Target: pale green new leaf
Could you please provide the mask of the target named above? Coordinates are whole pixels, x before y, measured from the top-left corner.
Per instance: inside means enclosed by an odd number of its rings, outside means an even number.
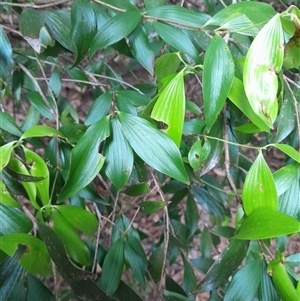
[[[232,86],[234,78],[235,69],[233,59],[230,51],[227,45],[220,35],[216,34],[211,41],[209,45],[204,58],[203,77],[203,88],[204,110],[207,127],[209,130],[216,120],[218,115],[221,111]]]
[[[253,41],[247,54],[244,66],[244,85],[246,94],[253,110],[264,122],[267,126],[271,128],[277,116],[278,105],[277,100],[278,81],[277,74],[281,69],[283,61],[284,50],[283,43],[283,31],[279,14],[277,14],[266,24]]]
[[[274,210],[278,210],[278,198],[275,183],[271,172],[261,152],[259,152],[258,156],[255,161],[252,165],[246,177],[242,193],[243,205],[246,214],[248,215],[256,209],[261,208],[268,208]]]
[[[14,146],[16,142],[17,141],[12,141],[0,147],[0,174],[2,170],[6,165],[7,165],[10,159],[13,148],[14,150]]]
[[[113,44],[119,41],[126,36],[132,32],[136,27],[140,21],[142,16],[139,11],[126,11],[128,12],[118,14],[111,18],[98,32],[92,41],[90,46],[89,53],[89,57],[92,57],[95,53],[98,50]]]
[[[247,217],[243,220],[240,226],[238,234],[234,237],[235,239],[248,240],[267,239],[291,234],[296,233],[300,231],[300,222],[290,216],[277,211],[272,210],[268,208],[260,208],[255,210]]]
[[[61,138],[65,136],[59,131],[54,128],[51,127],[46,125],[36,125],[27,129],[24,133],[20,138],[20,140],[27,139],[25,138],[40,137],[44,137],[46,136],[51,137],[56,136]]]
[[[71,156],[71,164],[67,179],[65,184],[59,196],[59,202],[61,202],[75,194],[89,184],[95,177],[99,172],[104,163],[104,158],[98,153],[98,149],[100,142],[104,140],[108,137],[110,133],[109,126],[109,117],[105,117],[92,125],[84,134],[80,139],[72,151]]]
[[[189,182],[188,176],[184,167],[182,159],[178,148],[171,138],[156,128],[148,121],[142,118],[123,112],[118,112],[122,130],[132,148],[140,158],[155,169],[181,182],[188,184]]]
[[[185,112],[185,102],[184,79],[184,73],[180,72],[174,77],[162,91],[159,96],[154,106],[151,116],[154,119],[158,121],[164,122],[168,127],[165,132],[176,144],[179,147],[181,139],[183,127]]]

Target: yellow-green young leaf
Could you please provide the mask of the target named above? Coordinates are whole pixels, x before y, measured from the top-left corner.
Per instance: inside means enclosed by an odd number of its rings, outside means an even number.
[[[0,181],[0,203],[5,204],[3,205],[19,207],[22,205],[19,203],[14,199],[12,197],[6,187],[5,183],[1,180]],[[1,214],[1,219],[3,218]],[[2,223],[4,222],[2,221],[1,221]],[[2,225],[1,226],[2,228]]]
[[[173,78],[167,86],[163,89],[158,98],[154,106],[151,116],[154,119],[158,121],[164,122],[168,127],[165,131],[167,135],[171,137],[179,148],[182,134],[185,111],[185,103],[184,80],[184,73],[180,72]]]
[[[20,138],[20,140],[27,139],[25,138],[40,137],[44,137],[46,136],[51,137],[56,136],[61,137],[61,138],[65,136],[59,131],[49,126],[45,125],[36,125],[29,128],[24,133]]]
[[[231,89],[233,83],[235,70],[233,59],[230,50],[225,42],[219,34],[215,34],[209,45],[204,57],[203,78],[203,90],[204,108],[205,118],[208,130],[212,127],[222,109],[226,99]]]
[[[37,190],[36,185],[34,182],[30,182],[22,181],[21,182],[25,190],[32,205],[35,209],[39,209],[40,207],[36,200]],[[12,158],[9,163],[9,168],[15,172],[19,173],[26,176],[30,176],[30,174],[23,163],[17,159],[16,158]]]
[[[2,169],[7,165],[10,159],[12,151],[16,142],[17,141],[12,141],[0,147],[0,174],[2,170]]]
[[[52,212],[52,216],[54,225],[54,230],[61,236],[63,240],[65,245],[66,251],[72,259],[79,263],[83,265],[90,266],[90,253],[88,248],[86,244],[82,241],[80,237],[70,222],[57,210],[53,208]]]
[[[241,224],[237,235],[234,237],[235,239],[248,240],[267,239],[291,234],[296,233],[300,231],[300,222],[290,216],[277,211],[272,210],[267,208],[259,208],[250,213],[250,215],[243,220]]]
[[[246,214],[248,215],[254,210],[258,208],[268,208],[274,210],[278,210],[278,197],[274,180],[273,176],[261,152],[259,152],[258,156],[253,164],[250,169],[246,177],[242,193],[243,205]]]
[[[76,228],[90,236],[94,236],[93,235],[97,228],[98,224],[98,222],[94,214],[82,208],[76,206],[66,205],[60,205],[55,207],[58,211],[59,210],[62,215]]]
[[[255,113],[264,121],[267,126],[271,128],[276,118],[278,108],[277,99],[278,81],[277,74],[281,69],[283,61],[284,50],[283,43],[283,31],[279,14],[277,14],[265,25],[256,37],[251,45],[247,54],[244,66],[244,83],[245,91],[251,106]]]
[[[44,276],[48,275],[51,271],[50,257],[47,249],[44,243],[38,238],[28,234],[22,233],[13,233],[13,234],[2,236],[0,236],[0,249],[10,256],[13,256],[17,249],[19,244],[26,245],[26,251],[22,255],[18,262],[20,263],[22,267],[30,273],[34,274],[39,273]]]
[[[192,146],[189,152],[188,157],[189,162],[192,168],[196,169],[200,169],[202,168],[202,164],[201,163],[205,160],[206,160],[210,152],[211,148],[209,140],[205,139],[203,146],[202,143],[200,139],[198,137],[197,139],[193,145]]]

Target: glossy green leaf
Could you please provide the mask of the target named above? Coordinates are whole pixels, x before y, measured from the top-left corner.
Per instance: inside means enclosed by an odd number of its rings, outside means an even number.
[[[198,60],[199,62],[199,54],[188,36],[179,29],[167,24],[157,22],[153,22],[152,24],[154,28],[163,41],[164,41],[171,46],[178,50],[182,51],[187,54],[190,58],[197,62]]]
[[[109,205],[109,203],[102,198],[91,186],[92,185],[89,185],[87,186],[78,192],[78,195],[81,197],[96,203],[104,205]]]
[[[233,59],[230,51],[227,45],[223,39],[218,33],[212,39],[205,54],[203,70],[203,89],[204,107],[204,111],[207,128],[210,129],[216,120],[222,109],[226,99],[231,89],[233,83],[235,70]]]
[[[134,56],[141,65],[152,75],[153,75],[154,69],[153,71],[154,59],[154,53],[150,45],[148,38],[147,33],[144,27],[140,24],[137,25],[137,26],[129,36],[129,42],[132,49],[131,49]]]
[[[111,121],[111,136],[109,137],[105,146],[105,155],[106,159],[104,169],[105,173],[112,182],[117,189],[121,190],[124,186],[129,178],[131,174],[133,166],[133,154],[132,150],[121,129],[120,123],[118,119],[114,118]]]
[[[0,210],[1,220],[0,235],[6,235],[20,232],[27,233],[31,230],[32,226],[31,222],[30,221],[27,217],[20,209],[10,206],[8,206],[0,202]]]
[[[191,265],[183,255],[182,258],[183,260],[184,274],[182,286],[185,291],[185,292],[189,293],[193,290],[194,290],[197,284],[197,282],[195,274]]]
[[[137,92],[133,90],[118,90],[116,93],[116,98],[120,101],[129,102],[134,106],[140,107],[141,106],[147,106],[150,102],[150,98],[143,94]]]
[[[12,141],[2,146],[0,146],[0,172],[1,172],[3,168],[7,165],[9,161],[13,150],[16,143],[16,141]]]
[[[77,262],[83,265],[90,266],[90,253],[88,248],[86,244],[82,241],[80,237],[70,222],[57,210],[53,208],[52,212],[52,216],[54,225],[54,229],[62,238],[64,242],[66,250],[70,257]]]
[[[147,269],[147,259],[144,251],[138,239],[134,237],[129,235],[127,238],[128,239],[124,241],[124,258],[125,260],[129,265],[135,278],[139,281],[139,282],[143,287],[145,284],[145,277]]]
[[[178,293],[166,290],[164,290],[164,295],[166,299],[166,300],[171,301],[187,301],[191,300],[189,298],[182,295]]]
[[[25,138],[40,137],[44,137],[46,136],[51,137],[55,136],[60,137],[64,137],[62,133],[59,131],[49,126],[45,125],[36,125],[31,127],[27,130],[26,130],[20,138],[20,140],[27,139]]]
[[[144,194],[148,191],[149,187],[148,183],[144,182],[143,183],[135,184],[128,187],[122,192],[125,194],[131,196],[139,196]]]
[[[290,145],[286,144],[281,144],[275,143],[270,145],[271,146],[273,146],[280,150],[286,154],[294,160],[299,163],[300,163],[300,153],[296,150]]]
[[[64,19],[65,15],[54,12],[48,11],[42,11],[42,15],[44,19],[47,28],[55,40],[61,44],[64,47],[75,54],[77,51],[76,45],[72,39],[70,35],[70,29],[67,24],[66,20]]]
[[[243,240],[248,239],[266,239],[296,233],[300,231],[300,222],[293,218],[288,215],[284,214],[280,212],[265,208],[260,208],[255,210],[247,217],[243,220],[239,229],[238,234],[234,238]]]
[[[159,130],[153,127],[151,123],[139,117],[122,112],[118,112],[119,117],[122,129],[129,143],[138,156],[148,164],[157,170],[184,183],[190,183],[182,161],[180,153],[174,142],[165,134]]]
[[[200,29],[203,24],[211,18],[206,14],[188,9],[181,6],[168,5],[166,6],[161,6],[154,8],[150,9],[147,13],[147,15],[159,18],[163,18],[166,22],[172,24],[172,22],[178,26],[186,26],[193,29]]]
[[[249,246],[249,242],[244,240],[232,240],[219,256],[219,257],[214,263],[208,271],[202,280],[198,285],[195,291],[197,293],[199,293],[207,291],[211,291],[226,282],[228,278],[238,267],[242,262],[246,255]]]
[[[10,257],[6,257],[0,265],[0,278],[1,282],[0,289],[0,295],[2,300],[9,300],[9,296],[10,298],[14,289],[14,288],[19,281],[22,276],[24,272],[23,268],[21,266],[18,262],[18,261],[26,249],[25,246],[19,245],[21,246],[18,246],[17,250],[14,255]],[[24,300],[16,299],[17,300],[23,301]]]
[[[39,273],[44,276],[48,275],[51,270],[50,257],[46,247],[44,243],[38,238],[28,234],[24,233],[15,233],[3,236],[0,236],[0,249],[10,256],[13,256],[17,249],[19,244],[26,246],[26,251],[24,252],[19,260],[20,265],[27,271],[34,274]]]
[[[41,280],[33,275],[29,274],[28,274],[26,278],[26,282],[27,292],[26,290],[28,300],[35,300],[37,297],[44,301],[55,301],[55,297],[49,289],[49,288],[45,286]]]
[[[201,169],[202,167],[202,162],[207,159],[208,156],[211,150],[211,148],[209,140],[206,139],[205,138],[203,146],[201,141],[198,137],[197,139],[193,145],[192,145],[190,150],[188,156],[189,163],[193,169]]]
[[[143,201],[138,204],[143,212],[148,213],[146,214],[151,214],[158,211],[164,207],[166,205],[164,201]]]
[[[124,242],[122,236],[116,241],[114,242],[112,246],[109,250],[104,260],[102,272],[101,283],[100,287],[108,294],[111,295],[116,291],[120,282],[121,277],[123,269],[124,261]]]
[[[206,124],[204,120],[200,119],[189,119],[184,122],[183,129],[183,134],[186,135],[199,134],[203,132],[203,128],[204,129]]]
[[[184,119],[185,113],[185,104],[184,77],[184,73],[180,72],[175,76],[161,92],[158,97],[152,111],[151,116],[155,120],[163,122],[168,126],[165,132],[176,144],[179,147],[181,139]]]
[[[156,283],[160,281],[162,274],[163,265],[164,259],[164,249],[163,244],[160,244],[152,253],[149,259],[148,269],[154,282]]]
[[[8,206],[19,207],[22,205],[14,199],[10,194],[4,182],[0,178],[0,203],[1,203]]]
[[[62,190],[59,196],[59,200],[60,202],[68,198],[76,193],[89,184],[95,177],[99,172],[104,163],[103,157],[98,153],[98,149],[100,142],[104,140],[108,137],[110,133],[109,128],[109,117],[105,117],[92,125],[84,134],[78,142],[72,151],[71,156],[71,164],[67,179],[65,185]]]
[[[278,105],[277,104],[277,99],[278,81],[277,74],[281,69],[283,61],[284,48],[283,47],[283,31],[280,20],[279,14],[277,14],[266,24],[256,37],[252,43],[247,54],[244,66],[244,85],[246,94],[253,111],[264,121],[267,126],[271,128],[277,116]]]
[[[1,118],[0,128],[7,132],[8,132],[18,137],[22,135],[22,132],[20,128],[16,123],[15,121],[11,116],[11,115],[5,112],[0,111],[0,120]]]
[[[258,156],[252,165],[246,177],[242,193],[243,205],[246,214],[248,215],[254,210],[260,208],[268,208],[274,210],[278,210],[278,198],[275,184],[273,176],[261,152],[259,152]]]
[[[37,182],[36,181],[37,194],[43,205],[47,205],[49,202],[49,187],[50,183],[49,172],[48,168],[45,162],[40,156],[26,148],[24,148],[24,152],[26,160],[27,163],[29,167],[29,171],[32,176],[39,177],[44,177],[44,179]]]
[[[114,6],[120,8],[124,10],[131,11],[137,11],[137,7],[134,5],[129,2],[131,1],[125,0],[127,1],[121,0],[103,0],[102,2],[109,4],[112,6]]]
[[[292,186],[297,176],[298,169],[298,165],[296,164],[289,164],[284,166],[275,172],[273,175],[275,183],[278,196],[282,195],[285,192]]]
[[[77,296],[80,298],[97,301],[113,301],[114,299],[103,292],[91,279],[94,279],[94,274],[88,272],[77,268],[70,262],[68,257],[65,251],[64,243],[60,236],[54,231],[42,223],[38,225],[39,230],[39,234],[45,243],[47,247],[50,254],[51,258],[55,264],[60,274],[63,278],[70,286]]]
[[[251,301],[255,295],[256,292],[261,279],[262,273],[262,267],[263,259],[258,259],[254,260],[247,264],[235,274],[227,289],[225,293],[224,301]],[[251,281],[248,280],[251,279]]]
[[[80,61],[87,51],[93,38],[96,27],[96,21],[94,11],[90,1],[84,0],[75,0],[72,5],[71,10],[71,20],[72,26],[70,34],[72,39],[76,45],[77,49],[77,55],[76,60],[73,65],[75,65],[80,62]]]
[[[140,21],[142,16],[139,11],[127,11],[127,12],[116,15],[109,20],[98,32],[92,41],[90,46],[89,53],[89,57],[92,57],[95,53],[98,50],[113,44],[119,41],[126,36],[132,32],[136,27]]]
[[[6,78],[11,76],[11,74],[13,63],[13,53],[11,45],[9,40],[2,26],[0,24],[0,46],[1,44],[0,53],[0,66],[1,64],[0,73],[0,78],[5,80]]]
[[[186,224],[190,230],[190,235],[192,236],[198,229],[198,224],[199,218],[198,209],[195,201],[192,195],[188,193],[186,209],[185,214],[185,218]]]
[[[40,119],[40,115],[37,109],[32,105],[31,105],[27,112],[27,114],[25,117],[21,127],[22,131],[25,131],[31,127],[38,124]]]
[[[37,190],[36,185],[34,182],[30,182],[22,181],[21,182],[26,192],[31,203],[34,208],[39,209],[40,207],[36,200]],[[29,171],[28,171],[23,163],[19,160],[15,158],[11,159],[8,166],[11,169],[15,172],[28,176],[30,175]]]
[[[94,214],[82,208],[76,206],[66,205],[60,205],[55,207],[73,226],[83,232],[92,237],[98,226],[98,222]]]
[[[234,79],[232,87],[230,91],[229,92],[228,97],[234,104],[236,106],[254,123],[258,128],[264,131],[268,132],[270,131],[269,127],[265,124],[264,120],[259,116],[258,116],[252,108],[246,96],[242,81],[235,77],[234,78]]]
[[[60,71],[57,68],[52,74],[49,80],[49,85],[51,89],[56,97],[59,97],[61,91],[62,83]]]

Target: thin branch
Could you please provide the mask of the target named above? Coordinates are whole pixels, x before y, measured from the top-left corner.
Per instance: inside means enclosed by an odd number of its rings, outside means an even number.
[[[73,82],[87,84],[93,86],[106,86],[106,84],[100,84],[102,83],[88,81],[82,80],[71,79],[65,78],[61,78],[61,81],[64,82]],[[39,78],[41,77],[35,79],[38,81],[45,80],[49,80],[49,78]]]
[[[25,206],[22,206],[22,209],[26,215],[31,221],[33,225],[33,229],[32,229],[34,236],[36,236],[38,227],[37,224],[36,219],[31,213]]]
[[[1,25],[3,28],[16,34],[22,37],[23,37],[22,33],[19,31],[7,26],[3,25]]]
[[[284,74],[284,79],[289,82],[295,86],[299,89],[300,89],[300,85],[298,84],[297,83],[286,76]]]
[[[119,12],[123,12],[123,13],[127,11],[124,9],[119,8],[115,6],[109,4],[99,0],[91,0],[94,2],[102,5],[111,9]]]
[[[140,207],[138,207],[137,210],[136,210],[134,215],[130,223],[124,233],[124,235],[129,231],[132,226],[133,223],[140,209]]]
[[[0,2],[0,5],[4,5],[16,7],[29,8],[27,7],[39,9],[43,8],[47,8],[58,5],[63,4],[67,2],[69,2],[72,0],[58,0],[60,1],[45,4],[37,5],[38,4],[24,3],[25,4],[18,3],[4,2]]]

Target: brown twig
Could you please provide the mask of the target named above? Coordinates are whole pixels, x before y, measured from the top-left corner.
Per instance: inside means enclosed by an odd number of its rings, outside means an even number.
[[[16,7],[27,8],[34,8],[38,9],[42,8],[46,8],[62,4],[68,2],[72,1],[70,0],[60,0],[55,2],[44,4],[39,5],[35,4],[27,3],[22,4],[20,3],[4,2],[0,2],[0,5],[4,5]]]

